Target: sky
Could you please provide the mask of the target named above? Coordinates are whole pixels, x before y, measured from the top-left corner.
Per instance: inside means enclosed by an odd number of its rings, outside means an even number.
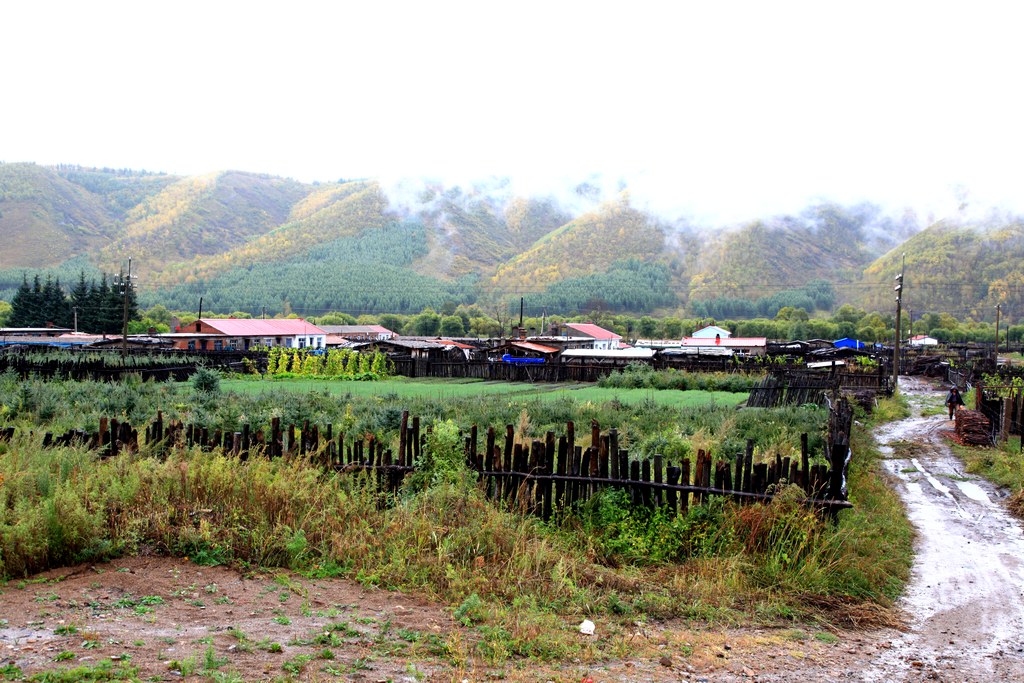
[[[634,203],[668,217],[689,217],[698,222],[729,222],[796,210],[813,201],[875,202],[897,211],[909,206],[923,218],[939,218],[963,208],[1023,210],[1024,122],[1020,37],[1024,6],[1013,2],[608,2],[602,1],[332,2],[35,0],[0,4],[0,98],[0,161],[142,169],[188,175],[232,169],[280,175],[306,181],[372,177],[394,185],[400,178],[431,178],[459,184],[490,177],[509,178],[515,192],[558,195],[586,179],[612,193],[625,184]]]

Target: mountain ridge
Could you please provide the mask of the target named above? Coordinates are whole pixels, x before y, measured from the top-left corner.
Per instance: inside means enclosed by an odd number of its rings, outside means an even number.
[[[310,184],[265,174],[229,171],[184,177],[142,172],[0,163],[0,235],[6,246],[0,257],[0,297],[8,296],[24,272],[50,268],[67,284],[71,266],[114,271],[130,256],[144,283],[142,300],[179,305],[206,293],[250,312],[291,308],[300,298],[311,311],[401,305],[405,312],[450,301],[490,305],[527,295],[539,305],[568,307],[567,313],[593,309],[667,313],[698,310],[725,315],[775,314],[770,308],[783,301],[828,309],[847,302],[874,311],[892,308],[888,282],[899,266],[896,255],[907,251],[908,285],[920,309],[955,307],[981,318],[998,302],[1012,308],[1022,302],[1024,240],[1019,219],[1008,215],[981,222],[948,219],[922,229],[907,214],[894,219],[872,205],[816,204],[795,215],[768,217],[717,230],[701,230],[632,207],[628,191],[573,212],[549,196],[525,197],[478,188],[428,186],[408,205],[394,203],[374,179]]]

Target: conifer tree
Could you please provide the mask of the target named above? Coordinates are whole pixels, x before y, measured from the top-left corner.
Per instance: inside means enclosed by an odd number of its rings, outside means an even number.
[[[82,270],[77,283],[73,287],[70,294],[70,305],[72,308],[72,314],[73,323],[77,323],[75,330],[87,330],[92,329],[92,321],[91,312],[88,305],[91,286],[86,281],[84,269]],[[92,286],[96,286],[93,281]]]
[[[8,322],[9,327],[30,327],[29,321],[33,319],[33,300],[32,291],[27,280],[27,276],[23,276],[23,282],[19,287],[11,301],[12,309]]]
[[[40,308],[40,317],[39,322],[41,326],[68,327],[70,323],[69,316],[70,310],[67,299],[60,285],[59,279],[55,280],[48,275],[46,281],[41,291]]]

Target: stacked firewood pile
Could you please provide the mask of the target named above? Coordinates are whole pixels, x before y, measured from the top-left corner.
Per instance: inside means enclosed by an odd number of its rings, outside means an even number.
[[[983,415],[980,411],[962,409],[955,411],[955,434],[959,442],[966,445],[991,445],[991,427],[989,419]]]

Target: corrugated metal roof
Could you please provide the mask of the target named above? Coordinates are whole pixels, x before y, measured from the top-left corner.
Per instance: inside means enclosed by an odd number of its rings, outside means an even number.
[[[531,342],[518,341],[516,342],[511,342],[511,346],[536,352],[549,354],[552,353],[557,353],[559,349]]]
[[[682,347],[715,347],[738,348],[752,348],[765,347],[767,344],[767,337],[749,338],[721,338],[718,342],[713,338],[703,338],[687,337],[682,340]]]
[[[612,358],[637,359],[649,359],[655,354],[655,350],[648,348],[630,348],[628,349],[569,349],[562,352],[561,357],[589,357]]]
[[[589,323],[566,323],[566,327],[586,336],[596,339],[604,340],[609,339],[621,339],[622,337],[595,324]]]
[[[453,346],[461,349],[476,350],[476,347],[466,344],[449,339],[438,339],[437,341],[442,344],[446,346]]]
[[[71,328],[57,327],[23,327],[19,328],[13,327],[0,328],[0,334],[5,335],[33,335],[39,333],[55,336],[64,333],[68,333],[72,332]]]
[[[266,337],[308,335],[324,335],[324,331],[312,324],[302,319],[202,319],[203,327],[202,331],[207,332],[207,326],[225,335],[232,336],[261,336]]]
[[[380,325],[321,325],[320,328],[329,334],[343,335],[350,334],[373,334],[395,336],[395,333]]]
[[[426,340],[416,339],[399,338],[389,340],[370,342],[366,342],[358,346],[366,346],[374,344],[390,345],[396,347],[414,349],[443,349],[446,345],[435,340]]]

